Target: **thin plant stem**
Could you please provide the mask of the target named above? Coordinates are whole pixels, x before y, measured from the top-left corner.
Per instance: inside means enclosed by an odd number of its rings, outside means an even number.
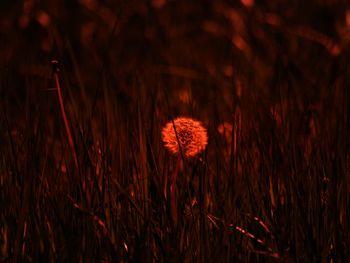
[[[54,60],[54,61],[51,62],[53,66],[53,76],[54,78],[58,96],[60,107],[61,112],[67,136],[69,145],[70,146],[73,157],[74,163],[78,172],[79,168],[77,156],[75,149],[74,144],[72,133],[70,128],[67,116],[65,111],[63,99],[62,95],[61,90],[58,73],[59,71],[58,66],[58,62]]]
[[[178,172],[179,172],[182,160],[182,158],[180,154],[177,159],[177,161],[175,169],[173,172],[171,179],[170,186],[170,200],[171,212],[174,225],[177,226],[178,218],[177,208],[176,191],[176,184]]]

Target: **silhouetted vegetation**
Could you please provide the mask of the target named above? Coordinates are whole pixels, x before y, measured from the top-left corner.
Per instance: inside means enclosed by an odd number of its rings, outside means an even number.
[[[229,0],[201,1],[173,0],[127,1],[65,0],[40,1],[25,0],[0,2],[0,261],[5,262],[328,262],[350,262],[350,160],[349,150],[350,82],[349,53],[350,31],[350,4],[342,0],[279,1]],[[181,115],[200,120],[208,131],[208,144],[204,152],[194,158],[181,160],[167,151],[162,140],[162,127]],[[176,182],[174,200],[169,196],[173,178]]]

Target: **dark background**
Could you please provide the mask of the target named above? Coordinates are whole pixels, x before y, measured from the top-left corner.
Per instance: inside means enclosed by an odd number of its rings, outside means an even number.
[[[345,1],[254,1],[202,0],[104,1],[82,0],[50,1],[0,1],[0,151],[0,259],[6,262],[141,262],[331,262],[349,262],[349,207],[349,73],[350,5]],[[195,158],[185,161],[178,177],[177,186],[179,222],[174,225],[169,209],[169,179],[174,171],[177,159],[162,146],[161,131],[165,123],[178,116],[187,116],[200,120],[208,130],[209,142],[205,152]],[[70,145],[52,69],[51,60],[59,60],[60,70],[58,75],[64,106],[73,140]]]

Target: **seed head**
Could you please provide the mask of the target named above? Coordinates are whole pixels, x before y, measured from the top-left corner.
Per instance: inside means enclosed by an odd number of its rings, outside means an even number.
[[[168,122],[165,126],[162,131],[162,139],[167,149],[174,154],[180,154],[179,142],[181,147],[181,151],[184,157],[193,157],[195,156],[204,150],[208,142],[207,130],[203,127],[202,123],[193,119],[186,117],[178,117],[172,121]],[[175,124],[175,129],[173,128]]]

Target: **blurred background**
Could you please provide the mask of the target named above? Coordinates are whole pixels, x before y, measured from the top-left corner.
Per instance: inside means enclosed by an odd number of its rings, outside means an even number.
[[[248,94],[258,92],[259,96],[267,96],[274,101],[277,78],[286,78],[277,75],[292,75],[293,81],[299,82],[293,92],[303,94],[303,98],[310,103],[315,102],[334,78],[340,61],[346,56],[349,41],[350,13],[347,1],[270,1],[243,0],[239,1],[197,1],[167,0],[141,1],[97,1],[91,0],[69,1],[1,1],[1,36],[0,63],[2,76],[15,76],[13,82],[20,82],[27,76],[41,79],[43,84],[50,76],[50,60],[59,59],[70,82],[72,93],[82,88],[87,93],[92,95],[101,83],[102,74],[106,75],[120,96],[133,96],[130,83],[137,76],[156,78],[160,85],[168,87],[170,95],[174,88],[182,91],[182,100],[188,100],[190,96],[195,96],[204,107],[208,97],[205,93],[229,90],[221,99],[224,105],[229,99],[233,85],[237,86],[238,76],[244,76],[251,84],[241,88]],[[2,93],[18,93],[25,95],[24,85],[18,84],[8,88],[2,88]],[[149,90],[154,90],[154,81],[143,82]],[[22,103],[18,100],[16,107],[21,108]]]

